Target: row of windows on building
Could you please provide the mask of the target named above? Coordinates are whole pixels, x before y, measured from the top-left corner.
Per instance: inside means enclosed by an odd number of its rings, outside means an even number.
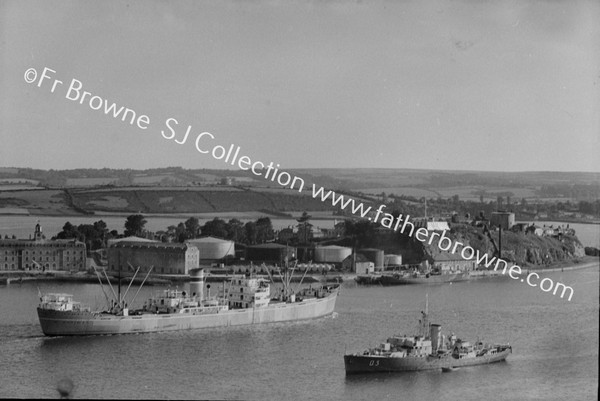
[[[43,262],[45,257],[41,256],[36,259],[34,255],[31,259],[31,260],[35,262]],[[68,262],[70,262],[72,257],[68,256],[63,259]],[[14,262],[16,257],[12,256],[10,258],[10,262]],[[50,256],[46,256],[46,262],[50,262]],[[25,258],[25,262],[29,262],[29,258],[27,255]],[[8,262],[8,256],[5,256],[4,259],[5,262]],[[74,256],[73,261],[75,261],[78,259]],[[52,260],[56,259],[53,256]]]
[[[30,251],[26,250],[21,252],[17,250],[4,250],[4,251],[0,249],[0,257],[3,255],[17,255],[20,253],[27,255],[29,255]],[[53,255],[57,253],[54,251],[45,250],[45,251],[40,250],[39,253],[41,255]],[[73,255],[78,255],[83,256],[83,251],[73,251]],[[63,254],[70,255],[71,251],[67,250],[68,251],[62,251]],[[32,251],[31,251],[31,255],[36,255],[36,251],[34,250]]]
[[[154,267],[153,269],[153,273],[168,274],[181,274],[181,269],[179,269],[175,267]],[[114,272],[119,270],[118,266],[116,269],[113,263],[110,268],[111,269],[109,270]],[[129,266],[121,266],[121,271],[125,272],[129,270]],[[143,265],[140,271],[147,272],[149,268],[150,267],[145,267]]]
[[[57,252],[51,251],[24,251],[20,252],[16,251],[6,251],[0,251],[0,269],[8,270],[23,269],[37,269],[44,268],[48,269],[65,268],[85,268],[86,261],[84,251],[75,250],[71,251],[61,251]]]
[[[57,263],[42,262],[42,263],[33,264],[25,263],[24,266],[27,270],[28,269],[32,268],[33,269],[42,267],[56,269],[57,267]],[[4,264],[0,263],[0,267],[1,267],[5,270],[14,270],[18,268],[18,266],[14,263],[9,263],[5,262]],[[78,267],[76,262],[72,263],[74,264],[69,263],[64,267]]]

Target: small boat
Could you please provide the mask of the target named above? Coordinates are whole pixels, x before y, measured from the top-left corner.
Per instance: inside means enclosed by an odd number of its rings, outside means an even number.
[[[381,276],[381,274],[368,274],[364,275],[357,275],[354,279],[358,285],[375,285],[380,284]]]
[[[479,341],[474,344],[460,339],[453,334],[447,338],[441,334],[441,326],[437,324],[429,324],[427,305],[420,321],[419,333],[414,336],[399,335],[388,338],[386,342],[361,352],[344,355],[345,370],[347,375],[352,374],[380,372],[399,372],[441,369],[446,372],[452,371],[462,367],[493,363],[503,361],[512,353],[512,347],[508,344],[485,344]]]
[[[432,272],[387,271],[382,273],[377,273],[357,276],[355,280],[357,284],[366,285],[378,285],[387,286],[413,284],[432,284],[449,283],[470,280],[470,272],[456,271],[442,272],[444,273]]]
[[[380,280],[380,285],[393,285],[416,284],[433,284],[457,282],[462,281],[466,281],[470,279],[470,275],[469,272],[456,271],[452,272],[445,272],[436,274],[435,272],[430,272],[394,273],[381,275]]]

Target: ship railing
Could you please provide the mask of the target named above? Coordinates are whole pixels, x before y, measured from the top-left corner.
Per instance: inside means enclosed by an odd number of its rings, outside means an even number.
[[[73,295],[72,294],[60,293],[50,293],[43,295],[41,298],[41,302],[46,303],[54,302],[57,303],[68,303],[72,302]]]
[[[91,310],[91,308],[87,305],[83,304],[79,302],[73,302],[72,305],[73,305],[73,309],[74,311],[85,312],[90,312]]]
[[[212,299],[207,299],[200,302],[200,306],[206,307],[211,306],[221,306],[228,305],[228,300],[227,300],[223,298],[210,298]]]

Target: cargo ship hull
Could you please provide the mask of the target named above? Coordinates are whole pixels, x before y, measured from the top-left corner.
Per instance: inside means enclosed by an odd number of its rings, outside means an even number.
[[[292,303],[276,302],[262,308],[253,308],[206,311],[198,314],[188,313],[174,313],[164,314],[144,313],[136,315],[122,316],[106,313],[79,311],[61,311],[38,308],[37,312],[43,333],[48,336],[65,336],[121,334],[160,332],[260,324],[314,319],[326,316],[333,313],[337,296],[337,290],[326,297],[322,298],[314,298]]]
[[[387,356],[367,355],[344,355],[344,359],[346,374],[354,374],[384,372],[405,372],[410,371],[433,370],[447,368],[455,368],[480,365],[504,361],[512,351],[511,348],[507,348],[502,351],[492,355],[484,355],[472,358],[456,359],[450,355],[443,357],[432,356],[420,357],[412,357],[396,358]]]

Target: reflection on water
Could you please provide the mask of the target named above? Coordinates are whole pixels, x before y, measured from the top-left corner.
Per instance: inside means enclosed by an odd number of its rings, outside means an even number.
[[[62,378],[58,383],[56,388],[59,394],[61,399],[67,399],[71,397],[74,387],[72,380],[68,378]]]

